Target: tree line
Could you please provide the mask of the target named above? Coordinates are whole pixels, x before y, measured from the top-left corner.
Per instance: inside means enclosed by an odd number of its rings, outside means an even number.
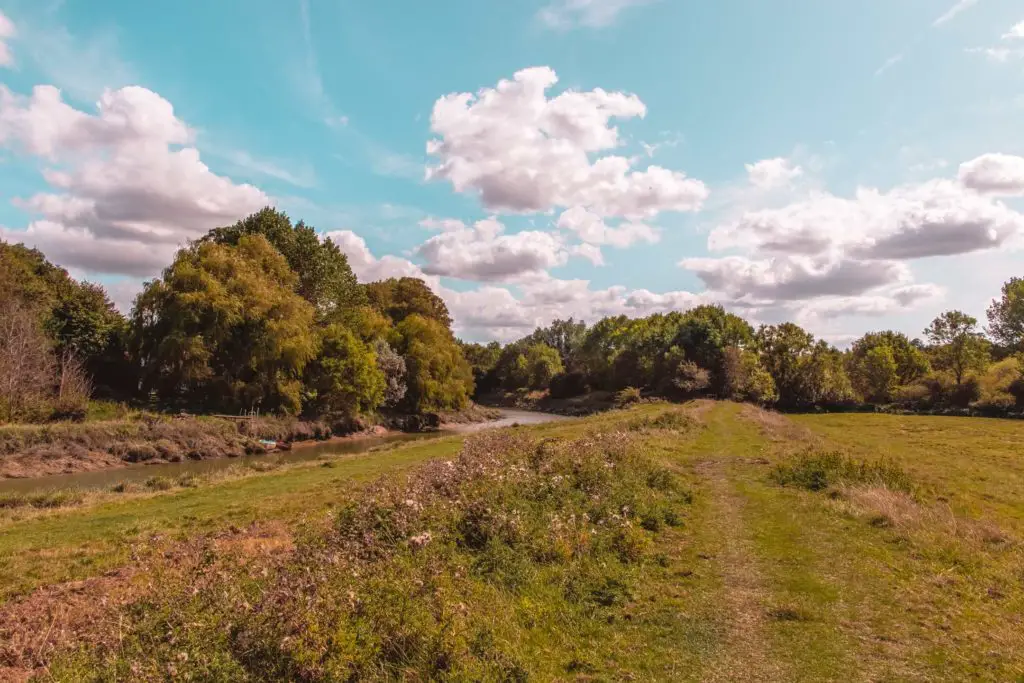
[[[84,415],[90,396],[136,402],[166,410],[235,414],[251,410],[306,416],[351,415],[385,409],[413,413],[465,407],[473,391],[473,374],[453,334],[447,306],[420,279],[406,278],[359,284],[343,251],[301,221],[293,225],[286,214],[269,207],[228,227],[217,228],[180,251],[160,277],[146,283],[127,317],[120,314],[100,285],[76,281],[36,250],[0,242],[0,421],[32,421]]]
[[[988,310],[987,335],[974,317],[959,311],[943,312],[915,339],[896,331],[870,332],[855,341],[843,352],[791,322],[755,327],[719,306],[702,305],[687,311],[630,318],[623,316],[605,318],[589,327],[582,321],[559,320],[511,344],[463,344],[463,350],[472,365],[478,391],[548,391],[552,398],[568,398],[596,390],[612,391],[637,390],[671,398],[713,396],[796,410],[849,407],[861,404],[892,405],[912,410],[936,410],[974,407],[995,412],[1024,408],[1024,373],[1020,355],[1024,350],[1024,279],[1012,278]]]
[[[464,343],[455,339],[447,306],[421,279],[403,278],[360,284],[342,251],[307,225],[269,207],[229,226],[217,228],[179,251],[160,277],[146,283],[127,317],[118,312],[101,285],[76,281],[34,249],[0,242],[0,422],[82,417],[91,397],[131,402],[159,409],[232,414],[252,410],[314,417],[363,414],[385,409],[409,413],[463,408],[472,396],[498,391],[547,391],[553,399],[625,389],[672,398],[712,396],[794,409],[888,403],[914,410],[977,407],[1006,410],[1024,407],[1024,379],[1019,355],[1024,351],[1024,278],[1010,279],[990,308],[985,332],[974,318],[956,310],[940,314],[917,340],[895,331],[868,332],[843,352],[792,323],[755,327],[716,305],[638,318],[608,317],[590,326],[579,320],[558,320],[509,345]]]

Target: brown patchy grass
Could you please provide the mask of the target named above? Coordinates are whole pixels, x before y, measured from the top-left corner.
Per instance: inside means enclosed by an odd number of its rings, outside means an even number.
[[[986,549],[1016,545],[1017,541],[1006,531],[990,520],[977,520],[958,515],[948,503],[938,502],[928,505],[922,504],[909,493],[895,490],[882,486],[855,486],[839,488],[839,496],[831,503],[839,510],[864,518],[873,526],[891,528],[900,533],[925,535],[932,543],[963,542],[976,549]]]
[[[125,607],[160,591],[172,577],[214,575],[240,565],[259,571],[283,561],[295,551],[291,532],[282,523],[252,524],[246,529],[234,528],[180,542],[156,537],[134,549],[132,563],[87,579],[45,586],[25,598],[4,605],[0,612],[0,680],[21,681],[44,673],[54,654],[74,648],[116,648],[125,634]]]
[[[767,410],[751,404],[743,404],[740,408],[740,418],[745,421],[754,424],[765,438],[776,444],[783,444],[790,448],[794,443],[820,443],[811,430],[794,422],[778,412]]]

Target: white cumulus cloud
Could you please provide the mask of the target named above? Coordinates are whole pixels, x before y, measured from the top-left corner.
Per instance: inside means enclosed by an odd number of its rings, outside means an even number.
[[[1012,27],[1003,37],[1004,40],[1015,40],[1020,39],[1024,40],[1024,20]]]
[[[557,227],[573,234],[586,244],[598,246],[605,245],[621,248],[625,248],[639,242],[656,243],[661,239],[658,230],[644,223],[629,221],[625,221],[613,227],[608,225],[600,216],[577,205],[563,212],[557,222]]]
[[[959,179],[965,186],[983,193],[1010,196],[1024,195],[1024,157],[998,153],[991,153],[980,156],[961,165],[959,171]]]
[[[656,293],[643,289],[631,289],[621,286],[593,290],[587,280],[563,280],[541,273],[517,284],[518,295],[508,287],[485,285],[469,291],[457,291],[443,286],[439,276],[430,274],[409,260],[393,256],[374,257],[363,238],[346,229],[325,233],[348,257],[353,269],[361,281],[372,281],[394,277],[417,277],[423,279],[445,302],[453,318],[453,328],[462,338],[476,340],[498,339],[508,341],[521,337],[539,326],[547,326],[553,319],[572,317],[594,322],[605,316],[623,315],[638,317],[654,313],[688,309],[714,300],[709,296],[682,291]],[[448,234],[463,229],[449,225]]]
[[[1024,229],[1024,215],[953,181],[935,180],[923,184],[900,187],[887,192],[866,188],[859,189],[851,200],[823,192],[779,209],[748,212],[738,220],[715,228],[708,239],[711,249],[744,248],[774,254],[798,254],[815,255],[836,250],[862,258],[905,259],[958,254],[999,246],[1010,236]]]
[[[47,161],[43,177],[53,190],[15,201],[19,206],[42,217],[23,231],[4,230],[3,239],[32,243],[65,266],[82,268],[92,272],[141,276],[155,274],[179,246],[217,226],[229,224],[271,202],[264,193],[251,185],[240,185],[214,173],[201,161],[198,150],[191,146],[192,132],[174,113],[172,105],[156,93],[137,86],[104,92],[93,115],[64,104],[59,91],[51,86],[37,86],[30,97],[17,96],[0,85],[0,144]]]
[[[559,79],[550,67],[536,67],[518,71],[511,80],[502,80],[493,88],[484,88],[477,93],[453,93],[440,98],[434,105],[430,128],[438,136],[428,143],[427,152],[438,161],[426,171],[429,180],[448,180],[457,192],[476,192],[489,210],[516,212],[547,212],[559,207],[582,206],[600,215],[634,218],[651,217],[663,211],[693,211],[699,209],[709,193],[703,183],[678,172],[655,166],[634,170],[632,159],[612,154],[591,160],[591,156],[620,146],[619,132],[610,120],[645,116],[647,107],[634,95],[597,89],[585,92],[566,91],[549,100],[546,93]]]
[[[803,170],[799,165],[795,165],[788,159],[780,157],[745,165],[750,183],[756,187],[764,189],[772,189],[787,186],[795,179],[803,174]]]
[[[426,261],[423,269],[426,274],[489,282],[510,282],[538,275],[566,263],[570,254],[565,244],[556,234],[537,231],[524,231],[513,234],[505,234],[503,225],[495,219],[484,219],[471,226],[449,227],[420,245],[414,252]]]

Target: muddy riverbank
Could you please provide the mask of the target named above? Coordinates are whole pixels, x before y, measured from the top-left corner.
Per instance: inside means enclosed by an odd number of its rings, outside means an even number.
[[[73,488],[104,488],[121,483],[143,482],[154,477],[176,478],[185,475],[203,475],[234,466],[262,461],[283,464],[315,460],[328,456],[350,455],[384,449],[407,442],[441,438],[466,433],[521,424],[536,424],[567,419],[563,416],[512,409],[491,410],[488,415],[495,418],[484,422],[444,423],[439,431],[420,433],[403,433],[379,428],[343,437],[297,443],[287,452],[241,454],[233,457],[211,457],[171,461],[156,459],[133,463],[120,460],[109,454],[100,453],[98,460],[85,460],[79,463],[82,467],[68,471],[47,471],[47,467],[38,469],[42,475],[0,478],[0,492],[24,492]],[[17,460],[18,456],[0,456],[0,464],[9,457]],[[105,467],[100,464],[113,463]]]
[[[355,419],[328,421],[304,421],[291,418],[260,417],[255,419],[203,416],[140,414],[120,420],[80,423],[60,423],[37,425],[7,425],[0,428],[0,481],[99,471],[143,465],[150,467],[188,462],[261,456],[274,449],[265,442],[280,442],[292,447],[342,441],[363,441],[403,435],[407,431],[432,431],[449,423],[461,425],[493,421],[501,418],[501,410],[474,406],[463,411],[410,419],[406,416],[386,416],[377,424]]]

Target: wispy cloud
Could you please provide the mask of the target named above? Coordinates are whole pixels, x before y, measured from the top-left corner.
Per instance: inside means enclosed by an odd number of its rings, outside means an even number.
[[[74,99],[92,102],[106,89],[137,83],[139,79],[134,68],[120,56],[116,31],[108,28],[88,35],[74,35],[65,27],[56,23],[52,15],[42,15],[28,20],[18,20],[18,49],[43,75],[48,83],[54,84]]]
[[[583,26],[591,28],[602,28],[612,24],[621,12],[631,7],[653,3],[658,0],[556,0],[540,10],[537,16],[541,23],[550,28],[559,29],[566,29],[578,26]]]
[[[322,117],[325,121],[339,118],[335,106],[326,92],[320,70],[312,35],[310,12],[308,0],[299,0],[299,14],[304,52],[304,57],[301,68],[297,69],[295,81],[300,92],[310,105],[322,113]]]
[[[881,75],[899,63],[904,59],[904,55],[902,52],[891,57],[880,67],[875,71],[874,75],[877,77]]]
[[[239,172],[247,176],[255,176],[282,181],[297,187],[309,188],[317,186],[317,177],[314,168],[307,164],[299,166],[286,162],[256,157],[244,150],[211,148],[204,144],[203,149],[211,154],[224,160],[232,170]]]
[[[1024,39],[1024,21],[1017,24],[1007,33],[1003,35],[1003,40],[1009,40]]]
[[[0,67],[10,66],[13,62],[13,57],[9,47],[6,41],[16,35],[16,31],[14,23],[0,10]]]
[[[952,20],[963,12],[978,4],[979,0],[958,0],[953,6],[933,22],[933,26],[940,26]]]
[[[989,61],[997,63],[1006,63],[1013,59],[1024,58],[1024,49],[1014,49],[1003,47],[992,47],[988,48],[978,47],[973,48],[968,48],[964,51],[969,54],[980,54],[985,56]]]
[[[365,162],[374,174],[380,176],[420,181],[424,179],[426,165],[424,160],[405,153],[395,151],[380,143],[350,126],[346,129],[346,133],[351,137],[356,158],[361,162]],[[334,154],[335,158],[351,165],[354,161],[351,157],[342,154]]]
[[[365,160],[373,173],[383,176],[422,180],[425,163],[410,156],[392,150],[361,131],[336,105],[325,87],[320,70],[312,34],[312,24],[308,0],[299,0],[299,15],[305,54],[303,68],[296,82],[300,94],[313,109],[320,122],[340,135],[354,140],[359,157]],[[351,161],[341,155],[335,155],[339,159]]]

